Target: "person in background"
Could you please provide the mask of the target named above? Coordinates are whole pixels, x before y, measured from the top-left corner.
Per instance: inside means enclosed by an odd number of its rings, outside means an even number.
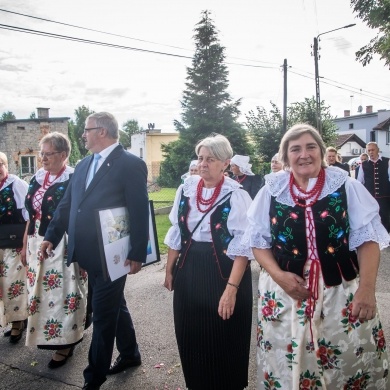
[[[248,371],[250,344],[252,303],[251,271],[248,259],[251,254],[249,246],[241,246],[240,239],[247,225],[246,213],[251,202],[251,198],[236,181],[224,176],[224,171],[228,166],[233,153],[229,142],[222,134],[203,139],[195,148],[198,158],[199,176],[190,176],[177,191],[173,207],[169,217],[173,226],[169,229],[164,242],[169,248],[164,286],[170,291],[174,290],[173,305],[175,330],[182,366],[187,388],[193,390],[241,390],[248,386]]]
[[[20,340],[25,326],[25,321],[28,315],[27,308],[27,293],[26,288],[27,284],[26,271],[21,262],[21,250],[23,245],[21,240],[20,248],[8,248],[2,245],[2,257],[0,260],[0,326],[5,327],[8,323],[12,323],[12,328],[4,333],[4,336],[9,337],[9,342],[15,344]],[[5,236],[10,224],[20,224],[24,227],[28,218],[28,214],[24,206],[24,202],[28,186],[26,182],[15,175],[8,173],[8,161],[7,157],[4,153],[0,152],[0,228],[3,236]]]
[[[238,183],[242,185],[243,189],[247,191],[252,199],[254,198],[263,184],[263,179],[261,175],[255,175],[251,170],[252,164],[249,163],[249,156],[238,155],[234,155],[230,162],[230,169],[233,174],[232,179],[237,181]]]
[[[192,160],[189,166],[189,171],[184,174],[181,176],[182,182],[183,183],[185,179],[192,175],[198,175],[198,160]]]
[[[329,166],[333,166],[344,170],[347,171],[349,176],[350,176],[350,169],[348,164],[341,163],[339,160],[339,155],[337,152],[336,148],[332,147],[327,147],[329,148],[326,148],[325,158]]]
[[[357,178],[366,188],[373,197],[375,198],[379,205],[379,213],[381,217],[382,223],[389,232],[390,230],[390,159],[380,155],[378,146],[376,142],[369,142],[366,146],[367,154],[369,155],[369,159],[363,162],[360,167]]]
[[[271,162],[271,172],[275,173],[281,171],[283,168],[283,166],[279,159],[279,154],[277,153],[272,157]]]
[[[389,389],[388,370],[388,358],[382,325],[378,314],[375,297],[375,285],[380,258],[380,249],[388,247],[390,238],[380,221],[377,204],[361,183],[350,178],[344,170],[325,165],[325,146],[317,130],[306,124],[297,124],[288,130],[282,138],[279,153],[283,162],[290,170],[275,174],[271,173],[265,177],[266,183],[252,203],[248,212],[249,226],[243,246],[248,238],[256,259],[261,267],[258,288],[258,329],[257,334],[258,390],[281,389]]]
[[[87,365],[84,371],[84,390],[98,390],[105,381],[107,375],[113,375],[121,372],[128,368],[141,365],[141,357],[131,316],[127,307],[124,292],[127,274],[114,280],[105,277],[106,261],[98,245],[100,228],[96,220],[97,209],[106,209],[126,208],[130,220],[129,252],[124,264],[130,268],[130,275],[140,271],[142,263],[146,261],[149,230],[149,209],[147,189],[147,168],[143,160],[124,150],[123,146],[118,143],[119,134],[118,123],[112,114],[105,112],[98,112],[87,117],[82,137],[86,147],[92,154],[86,157],[76,166],[74,174],[64,197],[59,205],[46,233],[41,249],[42,258],[46,259],[56,248],[65,231],[68,231],[68,265],[76,262],[87,271],[89,286],[92,292],[91,304],[93,315],[93,330]],[[119,355],[110,368],[115,340]]]
[[[358,178],[358,174],[360,169],[360,165],[365,161],[366,161],[370,158],[369,157],[367,153],[362,153],[360,156],[360,161],[356,167],[355,168],[355,178],[356,180]]]
[[[86,317],[87,291],[87,277],[80,269],[77,263],[73,263],[68,269],[66,265],[67,235],[63,234],[53,256],[49,259],[42,261],[40,247],[49,224],[69,184],[74,169],[66,164],[71,150],[70,140],[62,133],[54,132],[46,135],[40,140],[40,155],[43,167],[38,170],[31,180],[26,198],[25,204],[29,214],[29,219],[26,228],[25,244],[22,251],[22,263],[27,266],[28,288],[28,305],[29,315],[26,342],[26,346],[37,346],[41,349],[56,350],[48,364],[48,368],[55,369],[64,365],[73,354],[75,346],[82,341]]]

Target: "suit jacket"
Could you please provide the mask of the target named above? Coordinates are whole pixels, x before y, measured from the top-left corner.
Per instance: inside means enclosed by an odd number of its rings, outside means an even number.
[[[147,253],[149,213],[147,189],[147,169],[144,161],[124,150],[122,145],[118,145],[109,155],[97,172],[86,190],[86,180],[89,167],[93,159],[92,155],[85,158],[77,165],[64,197],[58,206],[53,219],[49,226],[45,235],[45,239],[53,244],[54,248],[58,245],[65,231],[68,233],[68,265],[72,262],[78,262],[80,266],[89,272],[98,275],[103,273],[101,254],[99,250],[98,239],[97,210],[118,207],[127,207],[130,221],[130,234],[131,248],[127,258],[134,261],[145,262]]]

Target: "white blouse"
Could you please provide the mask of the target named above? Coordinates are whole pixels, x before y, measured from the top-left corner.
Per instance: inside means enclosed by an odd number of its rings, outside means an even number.
[[[227,227],[233,238],[230,242],[227,251],[227,256],[234,260],[235,256],[245,256],[249,258],[254,258],[251,249],[248,245],[243,245],[241,239],[248,225],[246,214],[252,201],[248,193],[241,189],[242,185],[231,179],[226,176],[216,203],[217,205],[225,195],[232,191],[230,202],[231,208],[227,222]],[[197,186],[201,176],[193,175],[186,179],[184,183],[177,190],[173,207],[170,213],[169,218],[173,226],[169,230],[165,238],[164,243],[172,249],[181,250],[181,241],[180,230],[178,224],[178,211],[182,190],[184,190],[184,195],[189,198],[189,204],[190,208],[187,219],[188,228],[191,232],[204,214],[198,211],[196,204],[196,200]],[[214,210],[212,210],[203,220],[194,233],[192,237],[195,241],[202,242],[211,242],[212,240],[210,225],[210,217]],[[202,196],[208,200],[213,194],[214,188],[203,188]]]
[[[28,184],[17,176],[12,174],[9,174],[6,181],[0,189],[0,191],[9,186],[13,182],[13,191],[17,209],[21,209],[22,215],[26,222],[29,218],[28,212],[25,207],[25,198],[27,194],[28,188]]]
[[[325,170],[325,184],[320,195],[319,200],[339,189],[341,185],[345,183],[348,214],[350,227],[349,240],[349,250],[355,250],[366,241],[373,241],[378,243],[381,250],[389,245],[390,237],[388,233],[381,223],[379,212],[379,206],[376,201],[361,183],[356,180],[349,177],[347,172],[335,167],[327,167]],[[249,226],[244,235],[242,245],[248,244],[252,247],[261,248],[271,248],[271,235],[269,211],[270,208],[271,196],[275,196],[277,201],[283,204],[293,207],[295,204],[290,194],[289,185],[290,172],[280,171],[265,176],[265,185],[259,192],[253,201],[248,211]],[[307,191],[313,188],[318,178],[314,178],[309,180]]]

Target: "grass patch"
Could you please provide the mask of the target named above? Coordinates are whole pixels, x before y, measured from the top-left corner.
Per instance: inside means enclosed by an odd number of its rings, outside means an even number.
[[[150,192],[148,193],[150,201],[151,200],[153,200],[154,204],[154,208],[159,208],[169,206],[173,204],[176,193],[177,188],[163,188],[159,191],[154,192]]]
[[[169,219],[168,214],[164,214],[166,215],[155,215],[156,228],[157,232],[159,246],[160,254],[165,254],[168,252],[168,248],[163,242],[167,232],[171,226],[170,220]]]

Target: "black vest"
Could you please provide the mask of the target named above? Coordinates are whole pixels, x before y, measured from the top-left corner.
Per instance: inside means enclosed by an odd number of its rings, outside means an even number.
[[[349,251],[349,224],[347,208],[347,201],[344,184],[338,190],[318,201],[312,206],[313,220],[315,228],[317,250],[321,266],[324,281],[327,286],[333,286],[340,285],[343,278],[348,281],[356,278],[358,271],[358,263],[355,251]],[[308,251],[306,237],[306,230],[305,209],[298,206],[291,207],[277,202],[275,197],[271,197],[270,217],[273,253],[281,269],[291,272],[303,277],[303,269],[308,257]]]
[[[232,264],[232,260],[226,256],[227,249],[230,242],[234,236],[230,235],[227,226],[228,217],[231,209],[230,204],[230,197],[229,195],[221,205],[216,206],[214,210],[210,212],[210,225],[212,240],[214,248],[214,254],[218,261],[220,268],[222,279],[228,279],[230,275]],[[185,255],[185,253],[188,249],[190,244],[190,231],[187,224],[187,218],[190,210],[189,203],[189,198],[184,195],[184,192],[182,192],[178,210],[178,224],[181,235],[181,244],[182,246],[181,253]],[[229,261],[221,261],[224,258]]]
[[[42,200],[41,213],[41,222],[38,233],[40,236],[44,236],[46,232],[48,226],[53,217],[55,211],[58,205],[62,199],[68,186],[71,175],[70,174],[69,180],[60,183],[56,183],[48,188],[44,195]],[[28,230],[28,234],[31,235],[34,233],[35,223],[36,217],[37,217],[35,209],[33,207],[33,197],[35,193],[41,186],[36,180],[35,175],[31,181],[28,190],[25,203],[25,206],[29,214],[30,222]]]
[[[22,210],[17,208],[15,197],[13,189],[13,183],[10,183],[7,187],[3,188],[0,192],[0,225],[11,224],[24,224],[25,222],[22,214]]]
[[[385,157],[381,157],[381,159],[378,159],[375,163],[370,160],[364,161],[362,164],[364,176],[364,185],[370,193],[370,194],[376,198],[386,197],[390,197],[390,185],[388,171],[389,163],[389,159]]]

